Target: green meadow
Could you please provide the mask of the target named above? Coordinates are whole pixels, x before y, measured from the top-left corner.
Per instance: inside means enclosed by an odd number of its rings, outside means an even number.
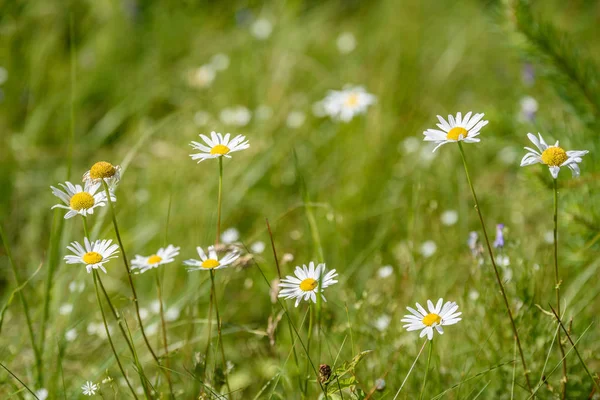
[[[469,0],[285,1],[37,1],[6,0],[0,4],[0,388],[1,399],[131,399],[599,399],[600,219],[600,56],[599,4],[594,1]],[[95,186],[104,203],[87,216],[64,217],[69,210],[50,207],[64,203],[50,189],[68,181],[81,186],[84,173],[101,160],[120,167],[120,182],[109,188],[101,178]],[[277,297],[279,282],[310,261],[338,274],[316,302]],[[423,133],[451,115],[485,113],[477,142],[448,143],[436,150]],[[572,164],[582,172],[575,178],[566,162],[555,180],[544,152],[538,165],[519,166],[529,147],[538,150],[526,134],[538,135],[565,150],[588,150]],[[434,331],[432,341],[404,327],[408,308],[440,300],[456,303],[461,320],[451,325],[433,310],[421,322]],[[119,248],[102,269],[65,261],[71,242],[83,242],[108,239]],[[324,100],[331,92],[361,86],[375,100],[347,121],[331,115]],[[220,156],[198,136],[215,132],[244,135],[250,147]],[[135,255],[150,256],[171,244],[181,249],[173,261],[136,275],[131,268]],[[207,263],[190,272],[184,260],[202,260],[197,251],[216,244],[221,262],[228,253],[240,258],[225,268],[214,269]],[[207,146],[215,159],[191,160],[192,140]],[[319,291],[325,272],[307,284]],[[303,280],[298,293],[315,295]],[[466,178],[461,148],[467,161],[470,183]],[[112,208],[105,191],[115,194]],[[489,250],[479,216],[489,236]],[[354,106],[355,97],[339,106]]]

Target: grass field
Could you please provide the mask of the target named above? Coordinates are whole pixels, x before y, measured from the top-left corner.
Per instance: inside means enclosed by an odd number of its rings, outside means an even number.
[[[283,2],[67,1],[0,2],[0,226],[4,232],[0,252],[0,398],[84,399],[82,387],[88,380],[97,385],[93,395],[105,398],[250,399],[578,399],[599,398],[600,347],[598,332],[600,253],[600,148],[599,4],[594,1],[412,1],[287,1]],[[50,187],[69,181],[80,185],[82,175],[100,160],[122,167],[113,212],[127,257],[152,254],[169,243],[182,248],[175,261],[143,274],[127,274],[122,253],[92,274],[82,264],[66,264],[67,244],[84,241],[84,219],[91,239],[117,239],[110,206],[98,207],[92,216],[66,219]],[[528,368],[529,386],[456,143],[432,152],[434,145],[423,141],[423,131],[436,128],[438,115],[485,113],[479,142],[462,145],[491,243],[503,223],[504,246],[492,248]],[[309,303],[276,298],[278,272],[265,219],[269,220],[282,276],[293,275],[295,267],[314,261],[338,272],[337,283],[325,289],[326,302]],[[541,133],[550,145],[558,139],[565,150],[587,150],[577,180],[564,166],[555,181],[544,164],[520,167],[528,132]],[[461,320],[430,341],[403,328],[407,308],[441,298],[458,303]],[[324,114],[322,99],[349,84],[363,86],[377,101],[347,123]],[[189,143],[212,131],[245,135],[251,147],[222,158],[195,163]],[[183,260],[198,258],[195,248],[214,245],[219,224],[219,242],[234,242],[242,255],[235,267],[211,271],[187,271]],[[554,249],[558,250],[560,309],[569,337],[560,329],[550,308],[557,308]],[[554,182],[558,190],[558,242],[553,240]],[[97,299],[99,295],[115,350],[111,349]],[[218,214],[219,166],[222,161],[222,213]],[[122,331],[108,306],[122,315]],[[100,276],[108,296],[94,288]],[[163,324],[167,332],[168,357],[164,347]],[[474,231],[480,242],[469,248]],[[161,314],[157,283],[165,306]],[[136,289],[138,313],[129,279]],[[323,363],[334,371],[327,379]],[[131,389],[117,363],[116,351]],[[566,354],[563,366],[559,340]]]

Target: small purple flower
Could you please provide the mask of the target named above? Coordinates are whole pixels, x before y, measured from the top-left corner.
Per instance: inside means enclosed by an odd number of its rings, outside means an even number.
[[[478,233],[474,231],[473,231],[469,233],[469,234],[468,244],[473,256],[476,256],[478,252],[477,250],[478,248],[477,243],[478,245]]]
[[[503,248],[505,244],[504,238],[503,234],[504,224],[497,224],[496,227],[496,237],[493,245],[494,245],[495,248]]]

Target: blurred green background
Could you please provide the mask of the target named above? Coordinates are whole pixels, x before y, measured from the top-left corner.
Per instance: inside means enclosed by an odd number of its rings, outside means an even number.
[[[223,229],[235,227],[243,244],[265,243],[255,247],[256,266],[218,271],[217,282],[227,358],[234,364],[229,378],[236,391],[232,398],[252,398],[275,376],[282,374],[276,388],[271,381],[259,398],[299,398],[292,359],[285,363],[292,345],[283,318],[272,346],[267,336],[267,318],[280,312],[260,271],[270,280],[277,277],[264,220],[270,218],[278,251],[295,257],[281,268],[289,275],[295,266],[317,259],[320,245],[328,267],[338,270],[340,283],[327,290],[319,364],[349,361],[358,351],[373,350],[357,367],[358,386],[368,393],[377,379],[385,376],[386,387],[373,398],[393,398],[422,344],[415,332],[405,332],[400,321],[407,305],[441,297],[459,303],[464,320],[436,338],[433,367],[426,393],[427,399],[478,373],[502,364],[446,393],[443,398],[511,398],[514,341],[488,260],[479,266],[466,244],[470,231],[481,231],[456,147],[447,145],[434,154],[421,137],[424,129],[435,127],[436,115],[484,111],[490,123],[482,131],[480,144],[464,146],[490,233],[498,222],[507,225],[504,274],[535,384],[560,361],[555,344],[543,369],[556,326],[539,308],[553,304],[551,175],[544,166],[519,167],[527,132],[541,132],[549,143],[559,139],[566,149],[588,149],[578,181],[566,169],[560,173],[560,252],[566,315],[576,339],[591,325],[578,347],[592,372],[600,368],[597,330],[600,205],[597,199],[600,98],[595,69],[600,48],[600,4],[595,1],[534,1],[529,37],[510,6],[499,1],[284,1],[280,2],[106,1],[5,1],[0,3],[0,214],[22,281],[43,265],[23,291],[29,303],[37,342],[45,329],[44,383],[53,398],[78,398],[83,381],[120,377],[106,340],[88,326],[100,322],[91,278],[82,267],[63,264],[66,244],[84,238],[79,218],[64,221],[48,186],[69,180],[76,183],[95,161],[106,160],[125,168],[117,194],[118,217],[128,255],[153,253],[166,242],[183,247],[177,262],[163,268],[164,297],[173,317],[168,326],[176,388],[181,398],[194,398],[194,353],[204,351],[210,280],[205,272],[187,273],[180,262],[196,256],[195,247],[213,244],[215,234],[218,163],[212,159],[197,165],[189,159],[189,142],[211,131],[245,134],[252,147],[224,161]],[[33,389],[37,389],[31,345],[18,299],[9,306],[0,338],[0,360]],[[315,103],[348,83],[362,85],[379,100],[366,114],[344,124],[320,115]],[[123,268],[117,259],[103,278],[113,299],[137,330]],[[569,398],[588,398],[592,385],[573,353],[569,354]],[[134,276],[149,326],[159,319],[150,309],[156,297],[152,276]],[[15,286],[4,249],[0,250],[0,281],[4,305]],[[106,209],[90,218],[96,238],[115,238]],[[412,399],[419,390],[426,365],[422,357],[399,398]],[[4,398],[24,396],[19,384],[2,371],[0,392]],[[561,373],[558,368],[538,392],[541,398],[555,398]],[[517,364],[515,398],[526,398],[521,371]],[[305,304],[290,311],[298,326],[307,308]],[[387,264],[393,267],[392,275],[380,278],[378,270]],[[69,290],[71,282],[85,282],[84,291]],[[308,398],[318,397],[318,384],[312,383]],[[109,399],[113,390],[109,382],[100,386]],[[318,238],[308,223],[310,214],[315,218]],[[44,302],[49,297],[49,310],[44,325]],[[75,329],[76,339],[66,340],[65,333]],[[546,48],[534,32],[549,39]],[[112,384],[127,399],[126,388]]]

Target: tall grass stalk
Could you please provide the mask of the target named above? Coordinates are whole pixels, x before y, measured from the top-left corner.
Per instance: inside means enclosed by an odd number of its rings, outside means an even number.
[[[553,220],[554,224],[553,235],[554,259],[555,286],[557,310],[558,315],[561,315],[561,304],[560,289],[561,281],[559,276],[558,257],[558,189],[557,178],[553,180],[553,189],[554,211]],[[561,331],[559,328],[557,339],[562,359],[562,373],[563,375],[561,381],[561,398],[564,400],[567,398],[567,362],[563,344],[561,338]]]
[[[392,400],[396,400],[412,372],[425,347],[426,343],[427,345],[427,340],[425,340],[413,363],[410,368],[400,387],[396,393],[396,394]]]
[[[478,214],[488,251],[494,271],[496,279],[502,295],[509,318],[520,356],[528,389],[533,395],[533,391],[529,377],[529,371],[525,359],[517,329],[506,293],[495,261],[494,256],[481,211],[475,190],[470,177],[468,167],[464,150],[460,141],[457,141],[464,167],[466,176],[473,198],[475,204],[475,208]]]
[[[168,345],[167,332],[164,311],[161,286],[158,268],[155,271],[155,279],[157,290],[157,295],[159,303],[159,310],[161,322],[162,333],[164,350],[165,352],[165,364],[166,368],[165,370],[171,396],[171,398],[175,398],[174,397],[173,387],[171,377]]]
[[[41,355],[38,347],[35,341],[29,308],[26,298],[23,293],[23,290],[19,290],[18,293],[24,312],[27,324],[30,339],[36,365],[37,376],[37,380],[36,382],[38,387],[42,387],[43,383],[43,367]],[[4,245],[11,269],[17,287],[21,286],[18,272],[12,255],[11,248],[9,244],[4,230],[1,223],[0,225],[0,237]]]
[[[104,325],[108,340],[118,365],[121,372],[134,398],[136,399],[138,398],[132,386],[128,379],[115,347],[110,333],[105,314],[100,297],[98,285],[98,273],[95,269],[93,272],[93,277],[96,295],[97,300],[101,313]]]
[[[2,363],[0,361],[0,366],[4,369],[14,378],[27,390],[33,395],[36,400],[39,400],[38,396],[16,375]]]

